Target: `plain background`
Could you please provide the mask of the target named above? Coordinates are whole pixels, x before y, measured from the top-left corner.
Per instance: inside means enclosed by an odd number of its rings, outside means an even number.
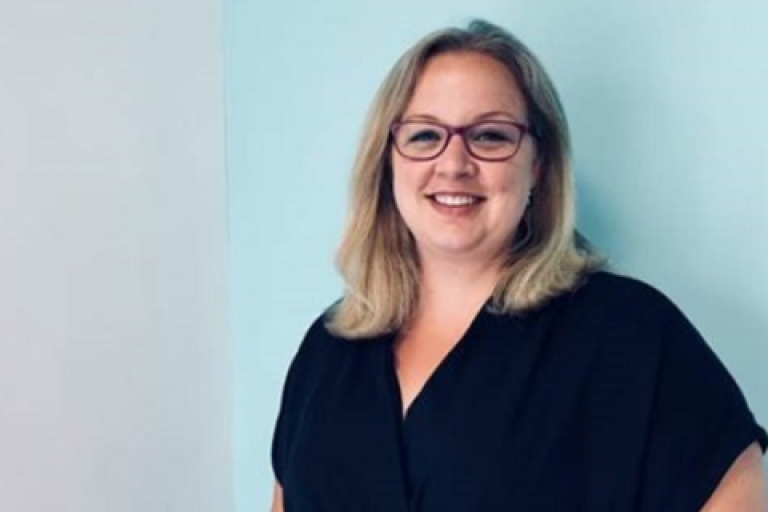
[[[0,509],[4,512],[225,512],[233,509],[231,452],[230,345],[227,314],[226,176],[225,172],[222,14],[219,0],[174,1],[0,0]]]
[[[273,479],[269,463],[269,444],[285,369],[309,323],[342,292],[332,261],[346,209],[348,174],[363,117],[376,87],[399,54],[425,32],[479,15],[514,31],[540,56],[556,82],[570,118],[574,141],[581,227],[621,270],[644,279],[666,292],[686,311],[739,381],[760,421],[768,425],[768,269],[765,262],[768,251],[768,103],[764,99],[768,78],[768,4],[762,0],[658,0],[606,1],[505,0],[459,1],[318,2],[287,0],[280,2],[229,2],[227,17],[232,328],[234,344],[235,480],[237,510],[250,512],[267,508]]]

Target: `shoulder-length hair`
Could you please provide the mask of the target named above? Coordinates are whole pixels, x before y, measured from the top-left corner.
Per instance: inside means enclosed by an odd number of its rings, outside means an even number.
[[[570,162],[570,136],[564,111],[553,83],[534,54],[512,34],[486,21],[474,20],[465,28],[449,28],[430,33],[401,56],[380,86],[368,115],[352,173],[350,212],[337,256],[337,267],[346,284],[344,296],[329,312],[326,325],[335,334],[349,338],[372,337],[400,329],[411,317],[417,307],[420,275],[418,258],[414,240],[397,210],[393,195],[390,126],[402,117],[427,62],[438,54],[473,52],[489,56],[504,64],[514,77],[526,102],[531,130],[535,137],[540,167],[539,177],[527,211],[511,244],[490,307],[497,313],[521,314],[540,307],[552,298],[577,287],[587,273],[599,267],[601,262],[575,230],[574,195]]]

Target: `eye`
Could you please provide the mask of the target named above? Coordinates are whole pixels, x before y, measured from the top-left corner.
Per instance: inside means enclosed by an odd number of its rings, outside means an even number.
[[[420,129],[404,134],[406,135],[405,139],[407,144],[418,143],[424,143],[437,142],[442,139],[442,135],[437,130],[428,128],[426,129]]]
[[[501,127],[479,127],[470,133],[470,137],[472,142],[487,144],[504,144],[515,143],[518,137],[515,130]]]

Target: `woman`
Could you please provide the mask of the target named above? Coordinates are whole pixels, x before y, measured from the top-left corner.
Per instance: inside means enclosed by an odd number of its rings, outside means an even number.
[[[600,261],[575,234],[567,123],[556,92],[538,60],[515,37],[486,22],[475,21],[465,29],[447,29],[429,35],[401,57],[384,82],[374,102],[355,166],[351,212],[337,261],[347,286],[344,297],[311,326],[289,370],[272,448],[276,481],[273,511],[435,512],[504,510],[537,511],[767,511],[761,453],[767,441],[732,378],[678,309],[660,293],[643,283],[602,272]]]

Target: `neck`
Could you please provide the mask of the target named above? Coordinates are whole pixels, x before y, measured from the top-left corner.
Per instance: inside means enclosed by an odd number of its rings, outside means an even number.
[[[425,310],[447,312],[479,308],[492,294],[499,277],[499,263],[494,261],[480,262],[460,262],[441,260],[422,259],[421,264],[420,310]]]

